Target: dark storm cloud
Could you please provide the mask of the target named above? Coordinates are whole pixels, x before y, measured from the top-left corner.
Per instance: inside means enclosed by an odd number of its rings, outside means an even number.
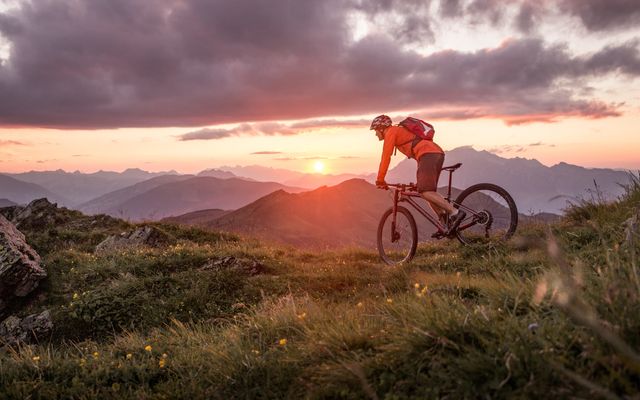
[[[579,96],[588,85],[582,81],[594,74],[619,73],[638,76],[638,44],[615,45],[590,56],[573,56],[563,47],[549,46],[539,40],[513,40],[499,48],[469,53],[446,51],[425,56],[405,48],[402,44],[431,40],[430,8],[449,15],[476,10],[478,19],[484,9],[489,20],[500,18],[491,14],[501,3],[494,0],[448,1],[431,7],[431,2],[414,0],[339,1],[249,0],[223,1],[197,0],[127,0],[93,1],[38,0],[24,3],[18,8],[0,15],[0,35],[10,42],[10,57],[0,65],[0,124],[68,128],[95,128],[169,126],[201,126],[254,121],[229,129],[208,128],[181,135],[181,140],[214,139],[240,135],[290,135],[321,126],[349,126],[343,121],[305,122],[289,125],[260,121],[316,118],[327,115],[346,116],[409,110],[437,109],[443,118],[496,117],[511,123],[550,121],[563,116],[601,117],[619,114],[618,106]],[[355,42],[349,30],[349,16],[353,11],[370,17],[380,29]],[[522,17],[523,29],[535,22],[536,8]],[[567,11],[580,14],[582,8],[575,6]],[[357,121],[351,126],[364,126],[369,122]]]
[[[640,23],[640,2],[636,0],[561,0],[551,1],[517,0],[507,2],[502,0],[440,0],[440,15],[449,18],[463,18],[475,25],[488,25],[511,24],[522,32],[528,33],[534,29],[537,23],[548,17],[568,16],[577,18],[585,29],[592,32],[617,31],[628,29],[635,29]]]
[[[618,30],[631,27],[636,29],[640,23],[640,1],[636,0],[563,0],[559,3],[562,10],[570,14],[578,17],[586,28],[593,31]]]

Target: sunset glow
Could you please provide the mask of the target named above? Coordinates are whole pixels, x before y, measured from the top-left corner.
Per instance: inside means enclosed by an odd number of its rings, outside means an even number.
[[[548,166],[563,162],[589,167],[640,169],[640,103],[638,79],[640,72],[638,6],[589,13],[591,0],[558,7],[550,3],[530,8],[527,1],[514,1],[499,11],[468,1],[453,2],[437,1],[406,7],[393,1],[381,7],[340,3],[326,6],[321,2],[268,3],[255,2],[255,14],[274,17],[257,19],[240,34],[237,9],[221,1],[202,9],[197,2],[139,2],[121,11],[132,15],[124,19],[88,0],[26,3],[20,0],[0,0],[0,55],[0,172],[61,169],[88,172],[136,167],[154,171],[173,170],[189,173],[227,165],[254,165],[327,174],[375,172],[380,160],[380,144],[368,128],[371,118],[386,112],[397,122],[407,114],[423,118],[436,126],[436,142],[446,150],[466,145],[505,156],[536,159]],[[417,16],[424,22],[413,33],[398,28]],[[325,162],[309,163],[315,158],[330,160],[330,170]],[[149,32],[149,26],[156,26],[158,35]],[[310,42],[319,51],[308,52]],[[391,166],[404,159],[396,155]],[[66,49],[52,55],[53,47]]]

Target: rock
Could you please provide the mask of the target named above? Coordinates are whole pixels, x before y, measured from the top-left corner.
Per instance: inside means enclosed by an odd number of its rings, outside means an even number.
[[[57,204],[49,202],[46,198],[33,200],[26,206],[16,206],[3,209],[3,215],[14,224],[18,228],[25,226],[32,228],[42,227],[55,224],[57,215]]]
[[[255,260],[240,259],[230,256],[208,260],[199,270],[211,270],[234,269],[242,270],[244,272],[252,276],[264,273],[265,269],[264,265]]]
[[[21,319],[14,316],[10,316],[0,323],[0,343],[11,346],[19,344],[28,343],[36,339],[44,336],[50,333],[53,328],[53,324],[49,309],[39,314],[33,314]]]
[[[105,252],[143,246],[158,247],[173,242],[173,239],[167,234],[159,229],[152,226],[142,226],[130,231],[124,232],[119,235],[112,235],[96,246],[95,252]]]
[[[38,286],[39,282],[47,276],[45,271],[40,265],[40,256],[26,243],[24,235],[12,224],[4,217],[0,215],[0,318],[4,316],[7,304],[17,297],[23,297],[29,294]]]

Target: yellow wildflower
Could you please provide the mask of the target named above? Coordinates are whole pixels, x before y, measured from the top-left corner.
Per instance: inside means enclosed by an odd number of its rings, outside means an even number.
[[[93,357],[97,359],[98,357],[99,359],[99,351],[98,353],[97,351],[93,353]]]
[[[387,297],[386,302],[390,304],[393,303],[393,299],[389,298],[388,299]]]
[[[148,346],[145,346],[144,350],[148,352],[151,352],[152,350],[152,346],[150,345],[146,345]]]
[[[302,312],[304,313],[299,314],[297,317],[302,320],[306,318],[306,312]]]
[[[162,356],[162,358],[167,358],[168,357],[167,353],[163,353]]]
[[[287,339],[285,338],[283,338],[279,340],[279,345],[281,346],[285,346],[287,343]]]
[[[74,299],[72,300],[77,300],[79,297],[78,293],[74,293],[72,298]]]
[[[36,356],[32,357],[32,359],[34,362],[38,362],[40,359],[40,357],[39,356]]]
[[[164,359],[160,359],[158,363],[160,368],[164,368],[166,364],[166,360]]]
[[[128,359],[128,360],[132,358],[132,354],[131,353],[127,353],[126,355],[126,359]]]
[[[361,302],[360,301],[357,305],[357,307],[362,308],[363,307],[363,303]]]
[[[414,285],[414,288],[418,289],[420,286],[420,284],[416,282]]]

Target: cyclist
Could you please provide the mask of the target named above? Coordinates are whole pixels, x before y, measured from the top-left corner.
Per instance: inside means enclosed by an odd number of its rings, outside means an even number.
[[[437,192],[437,184],[444,160],[444,152],[436,143],[430,140],[420,140],[416,145],[412,146],[415,136],[412,132],[401,126],[392,126],[392,119],[386,115],[380,115],[371,122],[370,130],[375,130],[377,136],[380,141],[384,140],[382,155],[375,186],[382,188],[387,188],[385,178],[394,148],[396,148],[408,157],[417,160],[417,190],[428,202],[436,214],[441,218],[447,213],[450,218],[450,225],[447,235],[454,233],[466,215],[464,211],[456,209]]]

